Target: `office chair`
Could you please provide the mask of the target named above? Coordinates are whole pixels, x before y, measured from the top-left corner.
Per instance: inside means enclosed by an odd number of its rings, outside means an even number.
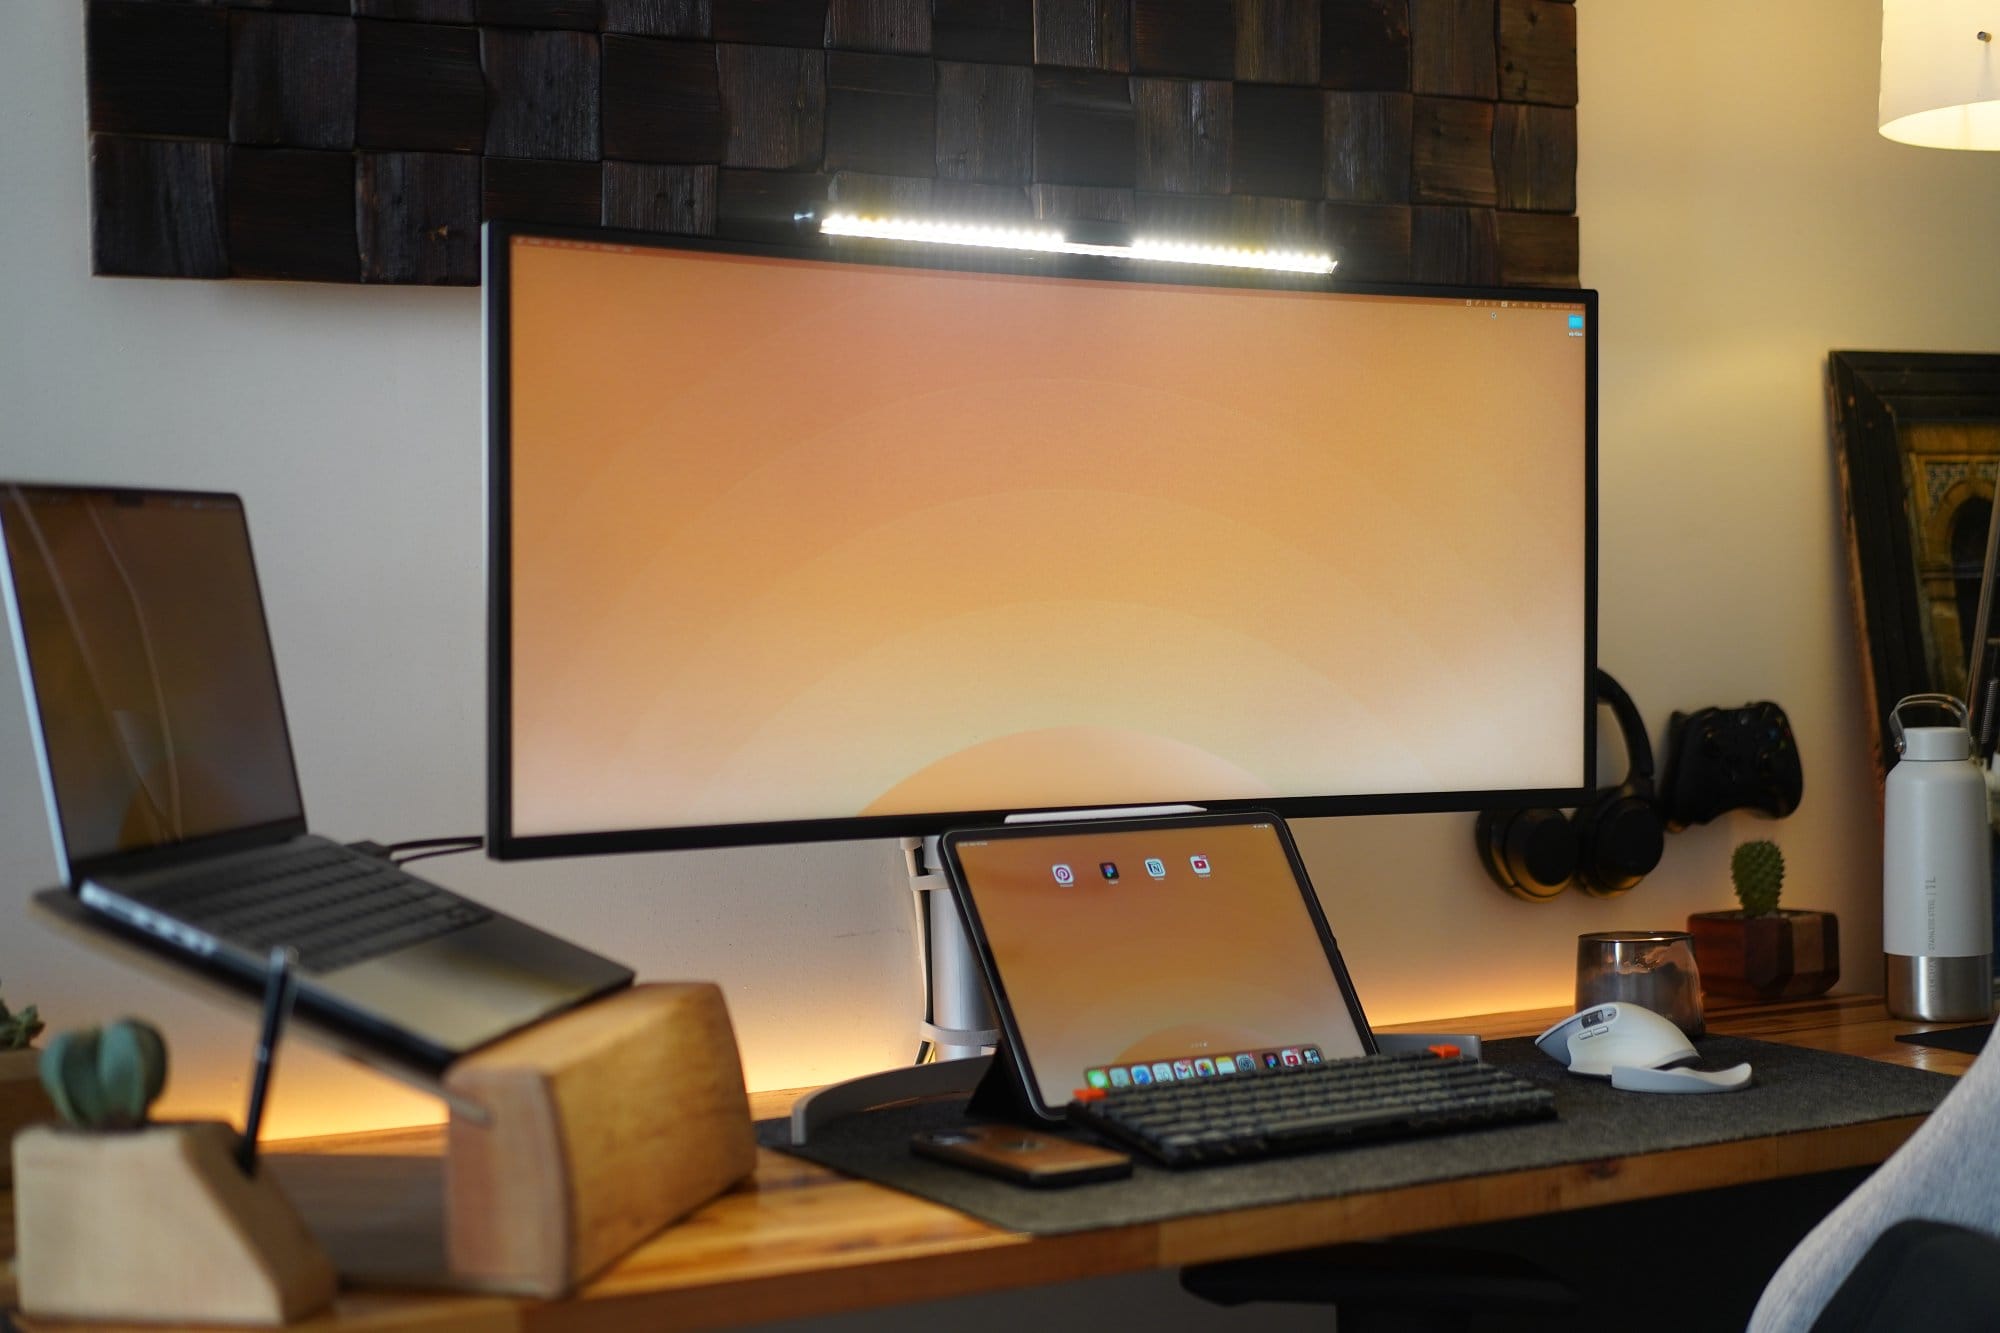
[[[1983,1233],[1929,1220],[1905,1220],[1889,1228],[1867,1251],[1812,1325],[1812,1333],[1898,1333],[1919,1328],[1926,1333],[1987,1333],[2000,1324],[2000,1241]]]
[[[1943,1307],[1966,1315],[1965,1324],[1926,1327],[2000,1328],[2000,1284],[1990,1276],[2000,1272],[2000,1051],[1991,1043],[1915,1134],[1811,1231],[1773,1275],[1753,1315],[1748,1333],[1798,1333],[1914,1326],[1907,1323],[1866,1323],[1874,1299],[1891,1288],[1908,1291],[1912,1282],[1947,1283]],[[1897,1228],[1910,1219],[1947,1226]]]

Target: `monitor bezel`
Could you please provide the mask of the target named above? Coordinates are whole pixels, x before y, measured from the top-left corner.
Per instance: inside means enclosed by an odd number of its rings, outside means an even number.
[[[798,260],[1116,281],[1319,291],[1335,294],[1487,300],[1560,300],[1585,306],[1585,537],[1582,783],[1573,787],[1269,797],[1198,801],[1202,810],[1218,814],[1269,812],[1285,818],[1479,811],[1492,808],[1575,807],[1597,789],[1596,714],[1598,535],[1598,293],[1593,289],[1343,282],[1329,276],[1154,264],[1091,256],[973,249],[931,244],[855,241],[785,244],[612,229],[494,221],[484,224],[482,306],[484,353],[485,544],[487,559],[487,854],[500,860],[933,835],[964,826],[997,824],[1014,815],[1077,813],[1120,803],[948,811],[522,835],[512,831],[511,612],[510,245],[517,237]]]

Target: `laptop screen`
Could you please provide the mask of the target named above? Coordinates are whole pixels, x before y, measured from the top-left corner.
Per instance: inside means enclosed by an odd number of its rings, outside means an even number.
[[[1114,1087],[1238,1076],[1366,1053],[1365,1023],[1282,823],[1269,814],[972,831],[948,835],[944,850],[994,973],[1003,1022],[1045,1109],[1059,1108],[1084,1086]]]
[[[39,736],[62,846],[71,867],[109,856],[199,840],[213,835],[304,819],[242,504],[235,496],[0,484],[0,519],[17,653]]]

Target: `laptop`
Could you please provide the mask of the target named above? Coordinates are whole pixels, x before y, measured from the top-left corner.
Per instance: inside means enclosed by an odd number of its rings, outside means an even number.
[[[262,985],[274,946],[297,952],[298,1010],[334,1035],[428,1071],[548,1015],[632,983],[629,968],[399,870],[384,858],[308,833],[242,501],[235,495],[0,483],[0,573],[54,838],[68,891],[86,916],[243,989]]]
[[[1371,1029],[1289,831],[1276,814],[1252,812],[1012,825],[947,833],[940,844],[947,877],[988,980],[1025,1113],[1051,1123],[1066,1119],[1140,1149],[1167,1165],[1187,1165],[1335,1146],[1367,1137],[1402,1136],[1545,1118],[1554,1114],[1552,1095],[1442,1043],[1406,1053],[1390,1051]]]

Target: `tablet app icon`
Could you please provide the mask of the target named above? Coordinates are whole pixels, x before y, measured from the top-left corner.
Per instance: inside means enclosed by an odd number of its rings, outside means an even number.
[[[1166,874],[1165,862],[1160,858],[1150,857],[1145,859],[1144,865],[1147,874],[1154,879],[1163,879]]]
[[[1204,855],[1196,854],[1189,857],[1191,869],[1197,876],[1206,877],[1210,875],[1211,869],[1209,859]]]
[[[1163,1061],[1154,1063],[1152,1067],[1153,1081],[1157,1084],[1171,1083],[1176,1080],[1174,1067],[1171,1063]]]
[[[1103,1090],[1109,1086],[1109,1078],[1106,1070],[1102,1068],[1094,1068],[1087,1071],[1086,1080],[1090,1087]]]
[[[1187,1080],[1195,1077],[1194,1063],[1190,1059],[1180,1059],[1173,1062],[1173,1070],[1177,1079]]]
[[[1240,1073],[1254,1073],[1257,1066],[1256,1058],[1247,1052],[1235,1056],[1235,1064]]]
[[[1058,863],[1051,868],[1055,882],[1060,886],[1068,887],[1074,884],[1075,878],[1073,868],[1067,864]]]
[[[1196,1075],[1200,1077],[1207,1077],[1214,1076],[1216,1072],[1215,1063],[1212,1058],[1203,1057],[1195,1060],[1194,1065]]]
[[[1130,1072],[1131,1083],[1136,1086],[1147,1086],[1153,1084],[1154,1078],[1151,1067],[1144,1064],[1132,1066]]]
[[[1107,861],[1100,863],[1100,871],[1106,882],[1117,883],[1120,877],[1119,870],[1115,862]]]
[[[1130,1086],[1132,1082],[1130,1071],[1125,1067],[1110,1067],[1108,1073],[1111,1088],[1122,1088]]]
[[[1300,1051],[1296,1048],[1285,1048],[1280,1052],[1283,1065],[1288,1068],[1297,1068],[1302,1062]]]

